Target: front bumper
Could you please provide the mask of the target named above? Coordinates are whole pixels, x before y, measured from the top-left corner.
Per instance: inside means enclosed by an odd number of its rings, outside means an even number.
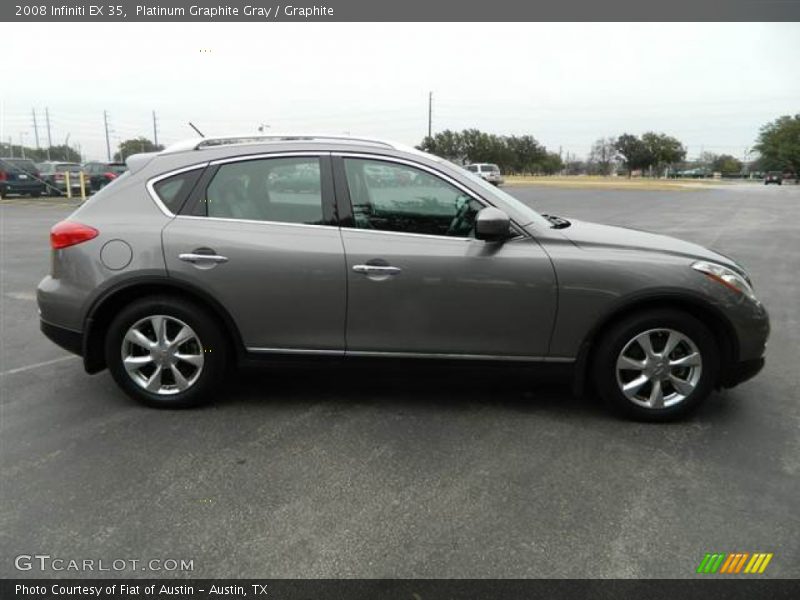
[[[46,337],[59,346],[72,353],[77,355],[82,356],[83,352],[83,336],[81,332],[75,331],[49,323],[41,319],[40,324],[40,328],[42,332]]]
[[[726,388],[732,388],[756,376],[762,369],[765,363],[765,357],[761,358],[735,363],[727,367],[720,380],[720,386]]]

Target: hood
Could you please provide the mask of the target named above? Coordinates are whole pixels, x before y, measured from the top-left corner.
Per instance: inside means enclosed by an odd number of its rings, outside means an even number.
[[[629,228],[605,225],[570,219],[570,226],[561,230],[562,234],[577,246],[586,249],[601,247],[662,253],[694,259],[710,261],[742,271],[741,267],[731,259],[719,253],[700,245],[672,237]]]

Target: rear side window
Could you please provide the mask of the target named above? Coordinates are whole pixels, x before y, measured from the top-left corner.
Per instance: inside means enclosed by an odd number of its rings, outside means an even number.
[[[205,195],[206,213],[208,217],[302,224],[324,224],[322,200],[320,162],[318,157],[268,158],[234,162],[221,165],[208,186]]]
[[[157,182],[154,186],[155,193],[168,210],[174,214],[178,213],[197,182],[203,170],[198,168],[168,177]]]

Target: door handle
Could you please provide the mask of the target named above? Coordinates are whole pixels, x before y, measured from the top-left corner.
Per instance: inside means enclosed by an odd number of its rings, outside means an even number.
[[[364,264],[359,264],[352,267],[353,272],[369,275],[396,275],[401,273],[402,269],[392,266],[384,266]]]
[[[204,262],[223,263],[228,262],[228,258],[224,256],[212,254],[184,253],[181,253],[178,258],[183,261],[189,262],[194,264]]]

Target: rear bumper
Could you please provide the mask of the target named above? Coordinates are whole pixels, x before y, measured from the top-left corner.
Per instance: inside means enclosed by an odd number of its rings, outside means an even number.
[[[30,182],[9,181],[0,182],[0,190],[2,190],[3,194],[19,194],[42,193],[44,189],[44,184],[38,181]]]
[[[720,380],[721,387],[727,388],[731,388],[755,377],[762,369],[765,363],[765,357],[732,364],[724,372]]]
[[[52,324],[42,320],[40,322],[40,328],[42,332],[46,337],[59,346],[72,353],[82,357],[83,337],[82,333]]]

